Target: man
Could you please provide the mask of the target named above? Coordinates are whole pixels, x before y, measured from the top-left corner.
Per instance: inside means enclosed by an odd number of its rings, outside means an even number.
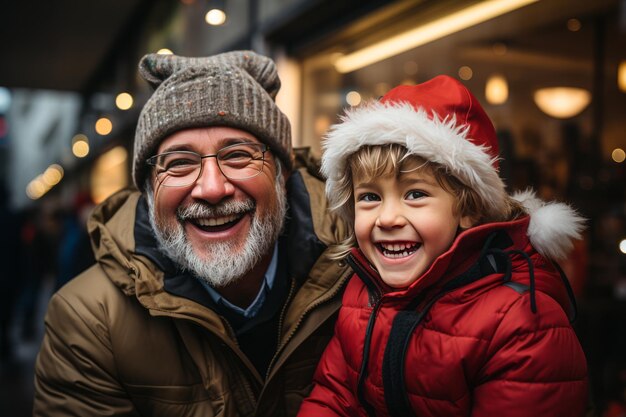
[[[148,55],[140,63],[140,74],[156,88],[140,114],[135,139],[133,178],[140,192],[129,190],[119,192],[97,207],[88,224],[97,263],[55,294],[48,308],[45,337],[36,364],[34,415],[199,416],[294,416],[304,396],[308,395],[315,366],[332,332],[341,292],[349,273],[344,266],[326,255],[326,247],[343,237],[342,225],[327,214],[322,182],[304,168],[294,167],[289,121],[273,102],[280,85],[273,61],[252,52],[230,52],[206,58]]]

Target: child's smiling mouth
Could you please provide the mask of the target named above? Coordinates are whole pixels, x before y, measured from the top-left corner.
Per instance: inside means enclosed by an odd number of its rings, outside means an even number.
[[[421,245],[421,242],[380,242],[375,244],[376,247],[385,257],[394,259],[407,257],[411,255],[417,251]]]

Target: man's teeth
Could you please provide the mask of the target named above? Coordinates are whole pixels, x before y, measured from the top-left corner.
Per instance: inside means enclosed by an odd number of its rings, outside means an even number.
[[[418,243],[396,243],[392,244],[384,243],[379,244],[384,256],[390,258],[399,258],[406,257],[415,252],[418,247]]]
[[[238,219],[239,215],[231,215],[229,216],[220,217],[212,218],[206,218],[196,219],[195,221],[198,225],[203,226],[219,226],[228,223],[232,222]]]

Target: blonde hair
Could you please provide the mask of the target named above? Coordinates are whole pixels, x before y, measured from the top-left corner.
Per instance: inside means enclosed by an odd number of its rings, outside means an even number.
[[[354,153],[347,157],[346,169],[342,176],[337,179],[335,193],[328,196],[331,211],[336,212],[345,222],[348,228],[347,233],[347,238],[333,248],[331,256],[336,259],[344,257],[356,243],[354,232],[355,211],[354,204],[354,178],[370,181],[378,177],[389,175],[399,176],[400,174],[412,171],[422,171],[433,175],[440,186],[455,197],[455,203],[453,209],[454,215],[467,216],[471,218],[474,226],[492,222],[510,221],[522,216],[527,213],[519,203],[508,196],[500,211],[494,212],[493,206],[487,207],[489,203],[480,198],[479,194],[451,174],[445,166],[431,162],[415,154],[411,154],[406,147],[396,144],[387,145],[367,145],[360,148]]]

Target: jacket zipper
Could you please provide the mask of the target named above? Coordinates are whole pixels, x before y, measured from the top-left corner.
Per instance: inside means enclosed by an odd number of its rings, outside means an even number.
[[[376,417],[375,409],[367,402],[364,392],[364,383],[367,378],[371,343],[371,338],[378,313],[383,303],[383,298],[384,294],[381,288],[378,286],[376,281],[367,270],[360,265],[358,261],[353,255],[349,255],[347,259],[348,263],[359,277],[364,283],[368,290],[368,302],[372,307],[372,311],[368,321],[364,342],[363,355],[358,377],[357,382],[357,398],[369,417]]]
[[[371,338],[378,313],[382,304],[382,297],[379,297],[374,305],[369,319],[364,340],[363,356],[357,382],[357,397],[360,403],[367,413],[369,417],[375,417],[376,415],[375,411],[369,402],[366,400],[364,392],[364,383],[367,378],[371,343]]]
[[[287,309],[287,307],[290,303],[295,289],[295,279],[292,277],[290,289],[285,303],[283,304],[279,318],[277,337],[277,341],[276,345],[277,347],[277,351],[270,362],[270,363],[266,372],[265,379],[266,380],[268,379],[272,366],[278,353],[278,348],[280,345],[282,330],[284,319],[285,314]]]
[[[267,374],[266,379],[267,380],[274,365],[283,350],[288,344],[290,340],[297,331],[304,318],[307,314],[321,305],[331,300],[340,292],[351,273],[347,271],[344,278],[340,279],[340,282],[332,292],[326,295],[323,299],[319,299],[301,314],[292,331],[288,334],[284,343],[278,347],[276,353],[270,363]],[[283,318],[281,315],[279,330],[282,330],[282,324]],[[279,333],[279,344],[280,342],[280,331]],[[293,280],[291,284],[295,284]],[[285,307],[283,311],[287,311]]]

